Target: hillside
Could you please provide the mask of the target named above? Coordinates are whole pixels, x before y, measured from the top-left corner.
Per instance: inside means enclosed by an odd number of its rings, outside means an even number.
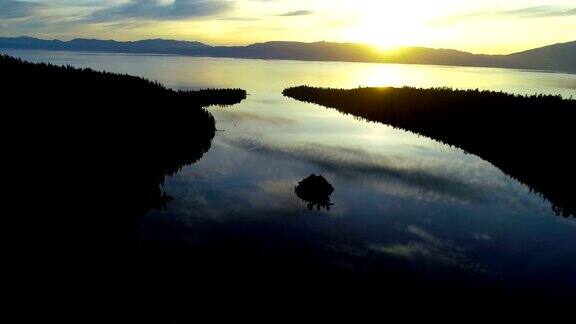
[[[576,72],[576,41],[572,42],[557,44],[512,54],[505,57],[505,61],[512,65],[516,65],[519,67],[530,69],[542,69],[560,71],[567,71]]]
[[[491,55],[475,54],[449,49],[436,49],[421,47],[405,47],[393,50],[383,51],[365,44],[322,42],[307,43],[297,42],[270,42],[253,44],[245,46],[212,46],[197,42],[156,39],[127,42],[122,42],[110,40],[76,39],[69,41],[45,40],[28,37],[6,38],[0,36],[0,48],[13,49],[25,49],[67,51],[108,52],[116,53],[167,54],[216,57],[322,61],[366,62],[383,63],[419,64],[461,66],[498,67],[549,70],[576,73],[576,42],[558,44],[507,55]]]

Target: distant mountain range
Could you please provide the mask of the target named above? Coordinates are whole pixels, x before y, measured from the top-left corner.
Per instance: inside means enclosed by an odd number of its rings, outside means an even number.
[[[75,39],[68,41],[46,40],[29,37],[18,37],[14,38],[0,37],[0,48],[69,51],[154,54],[167,54],[216,57],[321,61],[365,62],[463,66],[497,67],[527,69],[549,70],[576,73],[576,41],[552,45],[507,55],[489,55],[475,54],[449,49],[435,49],[420,47],[404,47],[393,50],[383,51],[364,44],[323,42],[308,43],[296,42],[273,42],[259,43],[246,46],[212,46],[198,42],[157,39],[123,42],[111,40],[83,39]]]

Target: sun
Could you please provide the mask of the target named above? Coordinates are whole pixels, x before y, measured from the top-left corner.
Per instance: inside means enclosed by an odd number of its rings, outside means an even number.
[[[363,43],[367,43],[382,49],[388,49],[403,46],[420,44],[425,43],[429,34],[425,25],[425,21],[429,18],[429,15],[419,10],[417,12],[405,4],[399,3],[392,3],[385,1],[379,1],[374,3],[370,7],[366,6],[357,13],[357,17],[353,23],[342,31],[342,38],[347,41]]]

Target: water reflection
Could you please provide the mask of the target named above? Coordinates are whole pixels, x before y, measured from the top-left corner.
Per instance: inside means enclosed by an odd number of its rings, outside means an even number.
[[[140,55],[79,53],[0,49],[0,51],[34,61],[48,61],[60,64],[69,64],[73,66],[88,67],[140,76],[159,81],[168,86],[180,89],[199,88],[232,88],[241,87],[251,93],[277,93],[288,87],[303,84],[318,86],[345,88],[354,88],[360,86],[385,86],[446,87],[494,90],[522,94],[542,93],[555,95],[560,94],[567,98],[575,94],[576,75],[570,74],[495,68],[461,67],[367,63],[331,62],[268,61],[258,60],[150,55]]]
[[[456,149],[401,130],[344,116],[335,111],[323,110],[280,97],[284,87],[303,83],[342,87],[364,85],[363,72],[374,70],[374,65],[302,62],[280,62],[172,57],[59,54],[54,58],[60,62],[91,66],[135,74],[143,74],[175,87],[246,87],[251,96],[232,109],[210,108],[220,131],[200,146],[192,143],[188,117],[162,123],[166,129],[155,132],[155,141],[168,145],[153,153],[173,157],[173,152],[190,152],[173,171],[159,174],[162,192],[175,198],[162,209],[153,209],[130,223],[130,242],[105,250],[117,259],[112,268],[120,288],[132,288],[131,294],[158,307],[164,303],[170,314],[178,310],[189,313],[191,305],[221,310],[223,297],[253,310],[255,305],[329,302],[346,307],[352,302],[390,306],[450,306],[516,303],[536,306],[573,304],[576,284],[575,223],[554,217],[548,203],[485,161]],[[410,84],[420,86],[434,85],[475,86],[474,80],[489,88],[522,93],[545,92],[570,94],[561,84],[575,76],[508,70],[399,66],[395,79],[412,68]],[[331,217],[313,217],[327,210],[309,211],[295,193],[296,184],[311,173],[322,174],[336,190],[329,197],[337,205],[329,211]],[[110,240],[111,231],[127,236],[127,230],[117,230],[126,213],[108,210],[82,224],[82,232],[91,231],[99,242]],[[134,186],[120,174],[138,165],[134,162],[118,167],[96,196],[125,184]],[[85,182],[97,177],[91,164],[79,163],[75,173]],[[389,77],[386,66],[373,77],[385,78]],[[167,130],[180,132],[175,138],[165,136]],[[97,269],[107,268],[97,261],[89,263]],[[246,297],[250,294],[260,295],[254,299]],[[171,176],[164,177],[192,162]]]
[[[388,188],[407,195],[411,192],[420,199],[442,199],[447,201],[478,202],[486,201],[490,191],[498,184],[488,183],[482,178],[482,174],[468,174],[467,178],[458,176],[458,170],[444,168],[442,160],[435,162],[431,160],[421,163],[393,154],[380,154],[367,151],[361,148],[355,148],[336,145],[326,145],[305,143],[300,145],[277,145],[255,138],[227,138],[223,139],[228,145],[262,155],[266,155],[275,160],[293,160],[304,161],[319,168],[339,175],[357,183],[371,183],[379,186],[380,190],[385,190],[381,183],[389,183]]]

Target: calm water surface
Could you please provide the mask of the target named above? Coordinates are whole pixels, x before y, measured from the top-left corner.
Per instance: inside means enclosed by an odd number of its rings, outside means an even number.
[[[576,75],[503,69],[382,64],[304,62],[224,59],[159,56],[22,51],[3,51],[33,61],[44,61],[143,76],[174,88],[234,87],[246,89],[250,95],[242,104],[226,108],[210,107],[217,120],[218,131],[210,149],[200,161],[167,180],[165,190],[176,199],[164,210],[151,212],[142,220],[140,241],[153,241],[159,237],[180,235],[181,240],[209,240],[202,232],[232,224],[265,249],[267,240],[278,232],[288,246],[292,240],[308,240],[313,247],[333,256],[335,265],[354,271],[362,255],[386,259],[402,260],[416,270],[447,269],[511,282],[519,287],[529,283],[555,289],[574,297],[576,285],[576,221],[560,218],[553,213],[550,204],[488,163],[476,157],[426,138],[379,124],[364,122],[331,110],[282,97],[281,92],[285,87],[301,85],[340,87],[408,85],[422,87],[442,86],[499,90],[521,94],[544,93],[569,97],[576,94]],[[295,184],[312,173],[321,174],[334,186],[331,211],[310,209],[294,193]],[[274,254],[276,245],[270,244],[270,253]]]

